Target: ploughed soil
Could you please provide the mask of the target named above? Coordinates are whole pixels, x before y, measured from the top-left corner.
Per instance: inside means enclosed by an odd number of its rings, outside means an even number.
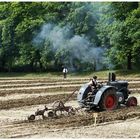
[[[60,113],[57,117],[51,118],[47,117],[47,111],[45,115],[46,117],[44,121],[40,115],[36,117],[35,121],[29,122],[27,118],[29,115],[34,114],[37,109],[43,109],[45,104],[46,106],[51,107],[54,101],[59,100],[65,101],[75,89],[79,89],[81,85],[89,81],[88,78],[73,78],[64,80],[62,79],[47,79],[43,78],[37,79],[17,79],[5,78],[0,80],[0,116],[0,138],[30,138],[54,137],[65,138],[139,138],[140,136],[139,132],[140,126],[140,108],[139,104],[140,100],[139,87],[140,79],[127,79],[130,81],[129,84],[130,89],[133,91],[131,95],[137,97],[138,103],[138,107],[132,107],[128,108],[124,106],[119,107],[117,110],[109,111],[104,111],[100,112],[96,111],[92,111],[88,112],[83,109],[77,110],[75,115],[68,115],[65,111],[61,116]],[[76,92],[65,104],[74,108],[78,108],[79,106],[76,100]],[[95,126],[95,120],[94,116],[97,112],[97,123]],[[101,79],[99,80],[105,82],[107,79]]]

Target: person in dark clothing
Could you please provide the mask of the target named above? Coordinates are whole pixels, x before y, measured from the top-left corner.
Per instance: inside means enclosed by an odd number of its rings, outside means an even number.
[[[91,88],[92,93],[93,91],[96,90],[97,90],[98,83],[97,78],[97,76],[93,76],[93,77],[90,81],[89,83],[88,83]]]

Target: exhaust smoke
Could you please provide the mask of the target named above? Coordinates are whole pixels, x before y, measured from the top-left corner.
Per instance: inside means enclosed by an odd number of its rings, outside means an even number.
[[[35,37],[33,41],[36,46],[41,46],[47,47],[46,44],[49,44],[51,49],[52,52],[53,50],[54,56],[55,57],[57,57],[60,62],[67,66],[70,71],[72,71],[79,70],[81,65],[86,65],[86,69],[83,70],[88,70],[89,66],[92,70],[99,70],[103,69],[104,66],[105,68],[104,59],[105,61],[104,54],[106,50],[106,49],[99,47],[98,47],[89,41],[85,36],[75,35],[74,34],[72,28],[69,26],[60,27],[50,23],[42,26],[40,33]]]

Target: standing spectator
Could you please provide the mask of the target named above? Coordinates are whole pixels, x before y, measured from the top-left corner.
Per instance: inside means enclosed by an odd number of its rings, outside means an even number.
[[[64,66],[63,71],[64,78],[68,77],[67,76],[68,69],[65,67]]]

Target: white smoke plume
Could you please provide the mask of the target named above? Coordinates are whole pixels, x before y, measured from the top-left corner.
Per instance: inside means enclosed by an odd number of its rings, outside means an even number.
[[[60,54],[63,58],[62,61],[64,62],[62,63],[68,66],[69,70],[74,70],[75,66],[74,61],[75,59],[80,61],[80,63],[88,63],[94,66],[95,68],[95,70],[99,70],[103,68],[103,64],[104,56],[105,49],[94,46],[96,45],[91,44],[89,40],[83,36],[75,35],[74,35],[72,30],[69,26],[65,26],[61,28],[58,26],[53,25],[55,24],[47,24],[43,25],[40,33],[35,37],[33,42],[38,45],[42,43],[42,42],[49,41],[51,46],[51,48],[55,54],[56,55]]]

